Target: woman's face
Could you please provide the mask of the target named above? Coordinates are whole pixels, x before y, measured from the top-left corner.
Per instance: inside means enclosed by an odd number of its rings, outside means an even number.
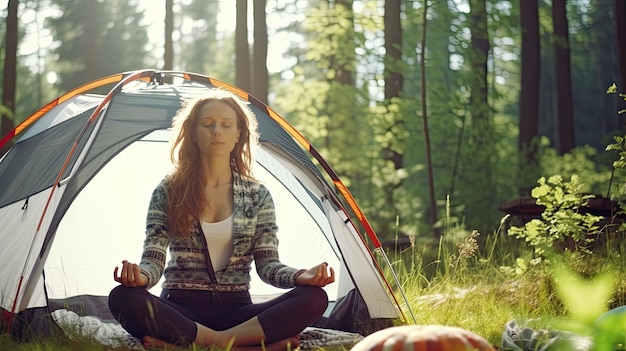
[[[194,140],[197,144],[201,154],[206,157],[225,156],[229,158],[231,152],[239,139],[240,130],[238,124],[238,119],[235,110],[226,103],[219,100],[213,100],[203,104],[199,112],[195,128],[195,136]]]

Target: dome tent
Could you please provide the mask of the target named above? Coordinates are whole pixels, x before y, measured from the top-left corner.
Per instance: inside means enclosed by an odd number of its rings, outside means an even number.
[[[365,334],[388,325],[392,319],[405,319],[396,298],[369,246],[380,249],[379,240],[339,177],[300,133],[274,111],[241,89],[207,76],[183,72],[140,70],[105,77],[77,88],[59,97],[33,114],[0,141],[0,146],[24,132],[13,146],[0,160],[0,269],[0,308],[2,329],[22,338],[32,333],[44,333],[51,325],[49,315],[57,309],[70,309],[77,313],[113,322],[105,303],[108,293],[117,283],[113,281],[112,270],[124,259],[140,258],[146,214],[150,193],[172,166],[169,156],[169,138],[171,121],[183,100],[201,95],[209,89],[221,88],[229,90],[249,103],[259,122],[260,146],[257,151],[253,174],[271,190],[276,206],[281,261],[295,267],[309,267],[325,260],[336,269],[337,282],[326,287],[331,303],[325,315],[331,327]],[[261,300],[283,292],[263,284],[253,275],[251,293],[254,299]],[[114,86],[105,94],[92,93],[110,85]],[[368,236],[363,236],[358,228],[363,227]]]

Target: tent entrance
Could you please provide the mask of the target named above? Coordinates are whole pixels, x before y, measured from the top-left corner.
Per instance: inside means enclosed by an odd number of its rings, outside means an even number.
[[[104,166],[82,190],[74,200],[60,223],[44,268],[46,276],[46,286],[49,298],[60,299],[73,296],[88,295],[107,296],[109,291],[117,285],[112,276],[114,267],[119,265],[123,259],[139,262],[145,230],[145,220],[150,196],[155,187],[173,167],[169,158],[169,144],[162,139],[168,132],[158,131],[139,141],[133,143],[123,150]],[[320,208],[310,203],[308,210],[301,202],[307,199],[302,194],[294,193],[297,189],[288,190],[283,182],[297,180],[288,178],[288,170],[275,169],[280,166],[266,151],[257,157],[264,165],[257,163],[253,170],[255,176],[269,188],[275,201],[282,262],[300,267],[310,267],[327,260],[331,266],[338,268],[340,264],[334,244],[323,233],[315,217],[326,219]],[[259,298],[285,292],[261,282],[253,271],[251,293]],[[338,284],[330,284],[327,292],[333,301],[337,295]],[[286,179],[278,179],[265,168],[272,167],[277,174],[282,174]],[[157,296],[160,292],[160,287],[156,286],[151,290]]]

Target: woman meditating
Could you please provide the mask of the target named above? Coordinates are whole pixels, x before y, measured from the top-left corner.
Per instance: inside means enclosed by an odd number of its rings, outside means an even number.
[[[174,118],[171,157],[175,167],[153,191],[148,211],[143,252],[139,264],[124,260],[121,266],[114,269],[114,280],[120,283],[109,295],[109,307],[113,315],[130,334],[141,339],[146,348],[191,345],[229,347],[247,349],[285,350],[299,346],[299,333],[322,316],[328,304],[328,298],[322,287],[335,281],[334,270],[323,263],[309,269],[295,269],[280,262],[278,252],[277,227],[273,202],[270,191],[252,177],[253,149],[258,144],[257,123],[254,115],[244,101],[224,90],[214,89],[211,94],[185,103]],[[251,264],[253,260],[258,274],[263,281],[274,286],[291,290],[273,300],[253,304],[249,293]],[[161,296],[152,295],[148,290],[163,277]],[[166,253],[169,248],[170,258],[166,265]]]

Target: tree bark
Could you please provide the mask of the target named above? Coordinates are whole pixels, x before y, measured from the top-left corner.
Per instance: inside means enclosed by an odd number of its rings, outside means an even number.
[[[11,112],[3,112],[2,115],[0,129],[1,130],[0,137],[4,136],[11,132],[14,128],[15,98],[17,71],[17,54],[18,32],[18,0],[9,0],[8,3],[6,29],[6,44],[3,73],[2,94],[2,105]],[[13,144],[11,140],[0,149],[0,157],[6,153]]]
[[[626,1],[622,0],[615,0],[615,14],[617,30],[616,29],[617,39],[617,44],[619,56],[619,64],[621,84],[619,84],[619,90],[622,92],[626,92]]]
[[[266,0],[255,0],[253,3],[254,33],[252,74],[253,84],[252,94],[261,101],[267,104],[268,100],[268,85],[269,87],[267,64],[268,40],[266,17]]]
[[[240,88],[247,91],[251,91],[252,87],[251,85],[250,60],[250,52],[248,40],[247,11],[247,0],[236,0],[236,12],[235,47],[236,85]]]
[[[460,195],[460,199],[466,207],[463,215],[473,221],[481,215],[485,209],[494,204],[498,195],[498,189],[494,187],[494,169],[493,165],[497,152],[495,141],[496,139],[489,101],[488,70],[488,61],[490,49],[486,0],[469,0],[470,6],[469,26],[471,34],[470,48],[468,54],[469,60],[469,77],[470,93],[469,100],[471,116],[471,126],[468,130],[468,140],[464,152],[462,169],[464,181],[471,185],[473,189],[467,189]],[[476,228],[483,229],[489,228],[483,223],[475,223]],[[475,191],[475,189],[490,189],[488,190]]]
[[[165,32],[164,55],[164,61],[163,70],[173,70],[173,58],[174,56],[172,39],[174,27],[174,21],[173,4],[173,0],[166,0],[165,5]]]
[[[540,39],[538,9],[538,0],[525,0],[520,2],[521,50],[521,89],[519,103],[519,149],[520,155],[519,174],[523,175],[520,179],[519,195],[525,195],[535,186],[538,173],[538,159],[536,140],[538,133],[539,118],[540,76]]]
[[[384,6],[384,44],[386,54],[384,60],[384,78],[385,82],[384,91],[386,101],[389,105],[392,99],[400,96],[403,85],[403,74],[399,70],[399,64],[402,60],[402,53],[401,49],[402,43],[401,12],[401,0],[386,0]],[[386,151],[386,159],[391,160],[396,170],[403,167],[403,154],[389,147]],[[405,123],[399,115],[398,119],[394,120],[393,125],[389,128],[394,128],[400,124]]]
[[[471,58],[471,68],[475,77],[472,84],[471,93],[472,118],[473,122],[479,122],[487,120],[489,116],[488,109],[487,68],[488,56],[490,48],[487,27],[487,18],[486,5],[484,0],[470,0],[471,16],[471,45],[472,49]],[[476,123],[478,127],[481,123]]]
[[[394,97],[399,97],[402,90],[403,82],[403,74],[397,69],[398,63],[402,62],[402,54],[401,50],[402,40],[401,15],[401,0],[386,0],[384,6],[384,35],[386,56],[385,59],[385,96],[388,100]]]
[[[350,86],[354,86],[353,77],[352,66],[342,63],[335,61],[333,67],[337,69],[337,80],[340,84]],[[351,23],[351,27],[354,28],[354,16],[352,11],[353,5],[353,0],[336,0],[335,2],[337,7],[341,6],[347,10],[350,15],[349,19]],[[348,61],[341,60],[344,62],[348,62],[353,63],[352,56]],[[349,46],[351,48],[355,47],[352,42]],[[353,38],[353,30],[351,35]]]
[[[421,43],[420,68],[421,82],[422,115],[426,154],[428,176],[429,196],[429,223],[432,227],[434,236],[439,237],[443,234],[440,228],[435,228],[438,215],[437,214],[436,199],[434,187],[434,175],[432,161],[432,156],[430,138],[430,133],[428,121],[427,104],[426,70],[425,61],[427,31],[428,13],[428,0],[423,0],[423,13]]]
[[[92,14],[98,13],[106,6],[102,4],[94,1],[88,1],[84,3],[84,13],[88,16],[92,17],[84,21],[84,31],[78,40],[84,43],[81,47],[85,48],[86,55],[84,65],[84,77],[81,77],[83,81],[82,83],[96,79],[100,74],[102,65],[103,67],[102,56],[102,38],[103,18],[100,16],[92,16]]]
[[[556,100],[554,102],[556,129],[556,145],[557,151],[561,156],[574,148],[575,142],[572,89],[571,76],[571,63],[569,43],[569,34],[566,7],[566,0],[552,0],[552,12],[554,31],[553,43],[555,52],[555,93]]]

